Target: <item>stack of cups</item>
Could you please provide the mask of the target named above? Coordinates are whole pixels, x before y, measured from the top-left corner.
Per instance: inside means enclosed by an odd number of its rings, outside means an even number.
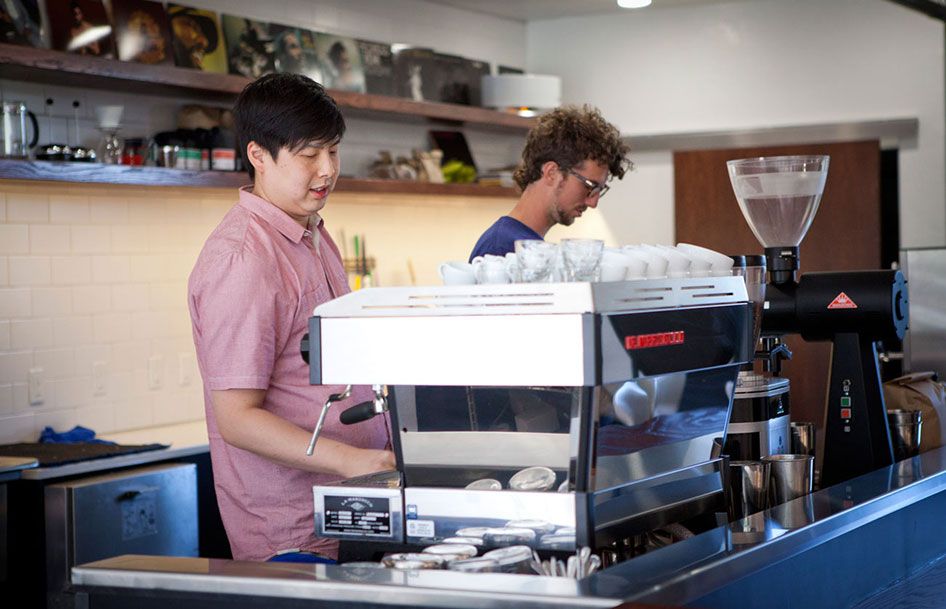
[[[786,454],[768,455],[757,461],[730,461],[729,474],[729,517],[733,521],[742,519],[770,507],[774,517],[785,529],[798,528],[813,521],[813,506],[810,495],[813,487],[814,454],[806,454],[809,446],[813,446],[813,426],[801,424],[797,445],[793,440],[793,449],[799,454]]]

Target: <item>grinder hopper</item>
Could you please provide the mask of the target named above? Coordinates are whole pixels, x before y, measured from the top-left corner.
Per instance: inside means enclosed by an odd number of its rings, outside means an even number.
[[[779,284],[792,280],[798,267],[798,248],[810,227],[819,206],[827,176],[829,156],[796,156],[764,157],[727,161],[732,186],[740,208],[750,228],[765,250],[772,283]]]

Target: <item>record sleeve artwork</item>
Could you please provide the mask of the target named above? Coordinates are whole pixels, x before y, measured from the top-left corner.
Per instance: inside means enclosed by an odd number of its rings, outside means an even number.
[[[172,40],[172,48],[175,64],[180,67],[184,67],[219,73],[227,73],[227,60],[221,31],[216,12],[192,8],[175,4],[168,4],[167,12],[170,23]]]
[[[132,61],[148,64],[173,64],[170,30],[162,3],[146,0],[112,0],[112,7],[118,56],[122,61]]]
[[[52,1],[48,2],[47,10],[52,38],[52,45],[54,49],[78,54],[105,57],[113,57],[112,30],[105,8],[101,0],[88,0]]]

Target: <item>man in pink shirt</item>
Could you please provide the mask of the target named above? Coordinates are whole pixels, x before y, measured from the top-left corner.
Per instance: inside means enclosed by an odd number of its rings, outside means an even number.
[[[195,344],[204,387],[206,413],[217,500],[235,559],[267,560],[279,555],[337,557],[337,542],[314,537],[312,485],[394,468],[386,416],[349,426],[342,425],[337,417],[346,407],[370,399],[370,391],[362,386],[353,390],[351,398],[332,409],[313,456],[306,457],[306,446],[324,400],[343,387],[309,385],[308,369],[300,354],[300,342],[314,307],[349,291],[342,260],[319,215],[339,176],[338,148],[345,130],[344,120],[333,99],[317,83],[301,75],[279,74],[264,76],[245,88],[234,107],[236,129],[252,185],[239,190],[239,201],[226,215],[207,240],[188,282],[188,298]]]

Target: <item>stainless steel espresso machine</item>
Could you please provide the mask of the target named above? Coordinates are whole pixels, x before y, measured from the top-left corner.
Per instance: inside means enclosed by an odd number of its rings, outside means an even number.
[[[795,332],[807,341],[832,341],[833,347],[824,425],[824,443],[821,485],[826,487],[893,463],[893,457],[878,366],[876,342],[902,340],[908,324],[908,299],[905,279],[899,270],[881,270],[805,273],[796,281],[799,264],[799,246],[815,217],[827,177],[829,158],[825,156],[789,156],[734,160],[727,163],[733,189],[744,217],[764,249],[769,274],[761,326],[762,335],[769,338],[769,350],[778,350],[778,337]]]
[[[538,550],[606,549],[641,533],[667,525],[710,528],[725,519],[724,468],[718,450],[724,437],[739,367],[751,359],[751,309],[742,277],[710,277],[598,283],[527,284],[363,289],[318,307],[310,321],[307,350],[312,384],[341,385],[337,400],[346,395],[345,385],[373,384],[376,399],[343,411],[341,419],[352,423],[389,409],[398,471],[313,487],[316,535],[332,538],[424,547],[455,536],[471,538],[484,548],[523,544]]]

